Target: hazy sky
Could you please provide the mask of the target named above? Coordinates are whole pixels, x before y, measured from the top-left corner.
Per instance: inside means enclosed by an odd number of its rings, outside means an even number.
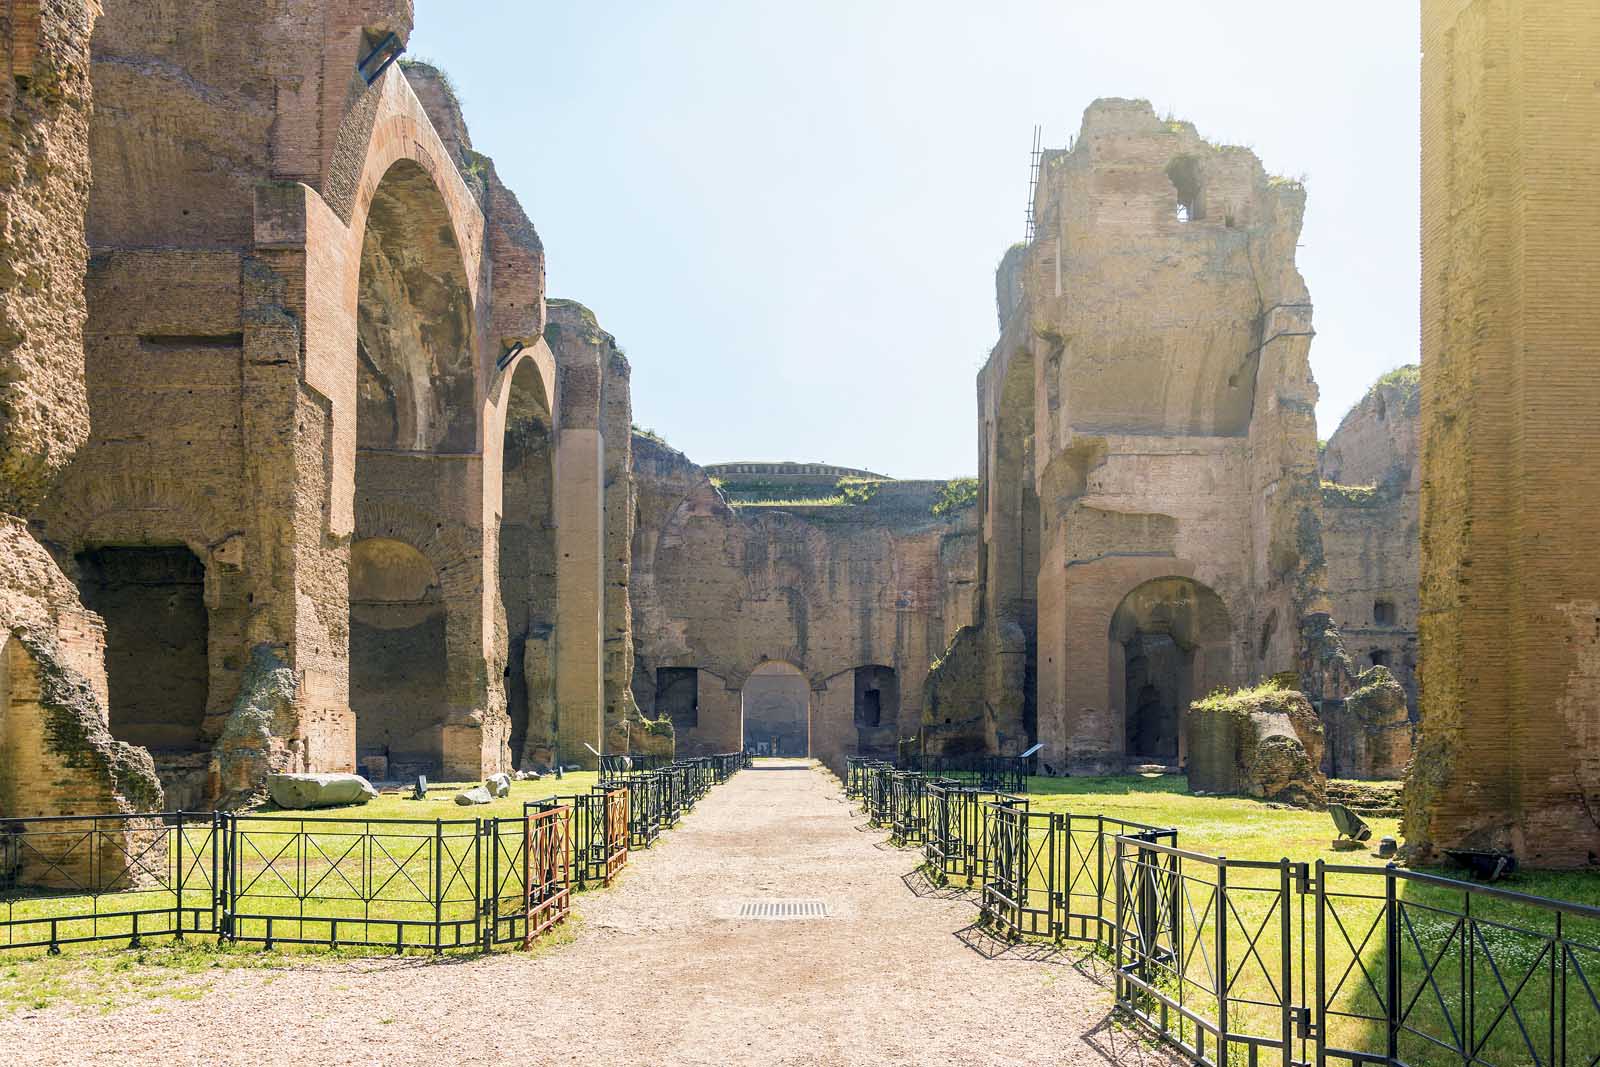
[[[1400,0],[1344,0],[1340,4],[1249,0],[989,0],[954,4],[945,0],[670,0],[533,2],[419,0],[410,55],[443,65],[460,91],[477,150],[490,154],[537,226],[547,249],[550,294],[587,303],[631,359],[635,418],[698,461],[786,459],[864,467],[899,477],[941,477],[976,472],[975,375],[997,337],[992,271],[1005,247],[1022,238],[1031,128],[1042,123],[1046,146],[1064,146],[1095,96],[1142,97],[1195,125],[1208,140],[1251,145],[1271,172],[1306,178],[1309,204],[1299,260],[1316,306],[1312,364],[1322,392],[1317,417],[1324,438],[1380,372],[1418,358],[1418,5]]]

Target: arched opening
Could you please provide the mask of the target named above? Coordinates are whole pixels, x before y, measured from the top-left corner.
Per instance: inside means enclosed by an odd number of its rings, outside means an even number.
[[[440,771],[444,760],[444,728],[452,702],[472,699],[449,691],[445,592],[441,580],[414,540],[433,534],[424,527],[398,541],[382,517],[399,509],[419,515],[439,530],[462,523],[472,512],[451,513],[451,487],[461,475],[445,458],[477,449],[472,298],[446,203],[426,171],[412,160],[399,160],[387,172],[373,195],[364,230],[359,265],[356,360],[355,540],[351,550],[349,683],[359,768],[374,776],[394,778]]]
[[[1183,759],[1183,715],[1191,701],[1232,680],[1231,631],[1226,610],[1216,592],[1188,578],[1167,577],[1145,582],[1127,595],[1114,612],[1109,633],[1111,661],[1111,705],[1120,711],[1124,726],[1124,752],[1131,763],[1178,765]]]
[[[741,692],[744,750],[756,755],[803,757],[809,753],[809,721],[810,687],[804,675],[793,665],[780,661],[766,661],[752,671]]]
[[[857,732],[857,755],[885,758],[894,756],[899,712],[899,685],[896,672],[891,666],[867,665],[854,669],[854,722]]]
[[[442,728],[446,704],[446,616],[439,580],[432,564],[413,546],[387,538],[368,538],[352,545],[350,575],[350,703],[356,717],[357,763],[378,778],[405,778],[419,773],[437,774],[442,762]]]
[[[554,763],[557,727],[555,693],[556,559],[553,508],[552,419],[542,380],[534,361],[524,358],[514,370],[508,394],[503,447],[503,483],[499,544],[500,595],[508,642],[505,687],[511,726],[510,748],[519,766],[549,766]]]
[[[427,172],[409,159],[393,164],[376,190],[367,219],[361,252],[357,322],[358,399],[357,448],[414,451],[466,452],[475,446],[474,379],[471,296],[448,210]]]

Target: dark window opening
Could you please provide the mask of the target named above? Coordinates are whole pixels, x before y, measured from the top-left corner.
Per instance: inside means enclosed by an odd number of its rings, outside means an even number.
[[[897,732],[899,709],[898,677],[892,667],[874,665],[855,668],[854,677],[854,706],[853,721],[857,731],[857,754],[870,755],[892,754]]]
[[[1189,156],[1181,156],[1173,161],[1167,169],[1167,174],[1177,194],[1176,216],[1179,221],[1192,222],[1204,219],[1203,184],[1197,159]]]
[[[100,547],[78,555],[82,599],[105,620],[110,732],[119,740],[157,750],[200,748],[209,688],[208,621],[204,598],[204,564],[187,546],[163,547]]]
[[[1396,620],[1396,610],[1393,602],[1385,600],[1379,600],[1374,603],[1373,615],[1375,624],[1383,626],[1395,625]]]
[[[1391,663],[1391,655],[1387,650],[1375,649],[1370,652],[1369,659],[1372,665],[1388,667]]]
[[[658,718],[665,717],[671,721],[675,732],[698,727],[698,668],[665,667],[657,669],[655,705],[655,713]]]

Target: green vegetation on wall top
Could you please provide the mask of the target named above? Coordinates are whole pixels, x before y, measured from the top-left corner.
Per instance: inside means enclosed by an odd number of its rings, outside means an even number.
[[[938,498],[931,507],[931,513],[935,516],[945,516],[977,503],[979,488],[979,480],[973,477],[962,477],[948,480],[940,490]]]

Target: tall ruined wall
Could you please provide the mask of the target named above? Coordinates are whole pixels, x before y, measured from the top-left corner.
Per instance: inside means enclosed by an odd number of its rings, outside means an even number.
[[[475,151],[447,79],[425,64],[384,65],[403,48],[413,19],[409,0],[298,0],[270,9],[227,2],[197,8],[116,2],[93,34],[91,75],[99,102],[86,133],[95,179],[87,204],[88,442],[62,474],[61,490],[32,511],[33,529],[71,579],[101,606],[113,664],[148,662],[148,673],[184,679],[156,761],[180,804],[246,800],[273,769],[425,768],[469,778],[509,766],[512,728],[506,708],[507,628],[497,598],[505,439],[514,376],[532,377],[550,415],[565,384],[545,341],[544,258],[539,236],[487,157]],[[598,368],[570,384],[574,398],[590,383],[591,415],[548,425],[551,452],[565,452],[536,525],[568,539],[556,557],[591,561],[598,606],[603,535]],[[148,693],[109,676],[112,734],[140,720]],[[567,632],[591,631],[596,654],[585,673],[596,694],[586,740],[601,743],[599,615]],[[167,613],[149,633],[138,627],[141,596]],[[561,501],[593,522],[557,524],[551,513]],[[413,583],[424,596],[414,604],[391,599]],[[395,663],[418,681],[396,689]]]
[[[1312,308],[1293,258],[1305,204],[1300,185],[1268,176],[1251,151],[1206,142],[1188,122],[1162,121],[1144,101],[1098,100],[1088,108],[1072,149],[1044,153],[1035,204],[1036,238],[1006,254],[996,284],[1003,334],[978,380],[984,541],[984,625],[974,637],[985,665],[986,745],[1016,752],[1038,737],[1048,768],[1119,768],[1132,758],[1181,763],[1181,733],[1173,723],[1191,699],[1220,684],[1237,684],[1296,667],[1301,615],[1324,606],[1316,469],[1315,389],[1308,363]]]
[[[1594,863],[1600,852],[1600,569],[1594,562],[1600,527],[1600,312],[1591,292],[1600,271],[1600,216],[1594,211],[1591,183],[1600,161],[1593,130],[1600,124],[1600,95],[1593,90],[1592,57],[1600,47],[1600,9],[1585,0],[1424,0],[1422,88],[1423,301],[1421,545],[1421,745],[1406,792],[1405,838],[1416,857],[1426,859],[1444,846],[1509,847],[1527,864],[1559,866]]]
[[[632,594],[636,648],[634,696],[648,713],[670,717],[672,708],[658,705],[657,689],[671,680],[661,669],[695,668],[692,721],[677,716],[680,751],[715,751],[742,747],[741,690],[762,663],[787,663],[804,675],[810,687],[810,752],[835,767],[857,750],[891,755],[896,738],[914,735],[921,726],[923,682],[957,628],[970,622],[976,530],[970,507],[943,518],[932,513],[943,483],[872,482],[862,501],[809,506],[731,506],[729,497],[760,496],[774,469],[764,464],[747,485],[726,464],[727,496],[699,468],[661,442],[638,434],[633,443],[639,522],[634,537]],[[777,496],[804,495],[818,487],[797,483]]]
[[[1330,612],[1355,667],[1386,665],[1405,688],[1411,709],[1416,707],[1419,540],[1418,501],[1421,479],[1419,437],[1420,415],[1420,376],[1414,364],[1383,376],[1345,416],[1323,451],[1320,464],[1323,508],[1322,537],[1327,569],[1326,585]]]
[[[0,29],[8,76],[0,81],[0,107],[6,115],[6,136],[0,154],[0,494],[0,818],[159,809],[163,798],[147,751],[114,741],[107,728],[103,626],[23,523],[89,435],[84,379],[84,221],[89,189],[88,131],[91,108],[89,41],[97,5],[70,0],[8,5]]]

